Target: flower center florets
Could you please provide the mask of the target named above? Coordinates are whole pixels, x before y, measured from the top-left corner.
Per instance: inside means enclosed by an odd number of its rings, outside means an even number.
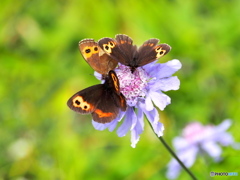
[[[115,70],[117,74],[120,84],[120,90],[121,92],[125,97],[129,106],[135,106],[137,102],[138,98],[144,98],[146,94],[146,87],[150,78],[149,77],[143,68],[139,67],[135,69],[133,73],[132,74],[131,70],[129,66],[121,65],[119,65]]]

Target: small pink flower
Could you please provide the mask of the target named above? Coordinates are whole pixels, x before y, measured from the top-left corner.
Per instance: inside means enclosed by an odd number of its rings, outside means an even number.
[[[235,143],[231,134],[225,131],[231,126],[232,121],[228,119],[223,121],[220,125],[216,126],[210,125],[203,126],[200,122],[193,122],[189,124],[183,129],[182,136],[176,137],[173,140],[173,145],[176,149],[176,153],[180,160],[184,163],[187,168],[191,167],[194,163],[196,159],[197,155],[204,151],[205,152],[216,161],[219,161],[221,158],[222,148],[218,145],[227,146],[232,145],[236,150],[239,146],[239,144]],[[181,168],[179,164],[175,159],[171,159],[170,163],[168,164],[167,177],[170,179],[176,179],[180,172]]]

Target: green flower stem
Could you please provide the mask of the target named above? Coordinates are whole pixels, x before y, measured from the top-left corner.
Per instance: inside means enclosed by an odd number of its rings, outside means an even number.
[[[194,175],[183,163],[174,152],[165,141],[161,136],[159,137],[157,136],[158,135],[154,133],[158,138],[166,148],[173,157],[177,160],[180,165],[189,175],[193,180],[197,180],[197,179]],[[154,132],[153,128],[149,122],[151,129],[152,127],[153,132]]]

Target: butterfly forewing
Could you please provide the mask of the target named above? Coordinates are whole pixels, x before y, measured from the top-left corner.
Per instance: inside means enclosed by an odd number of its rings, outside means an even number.
[[[99,45],[104,51],[106,53],[111,57],[116,60],[116,61],[121,63],[127,65],[127,61],[128,62],[130,57],[128,55],[122,48],[123,45],[118,42],[114,39],[110,38],[101,38],[98,43]],[[132,46],[131,44],[130,47]]]
[[[117,65],[117,61],[112,58],[108,55],[99,47],[97,42],[96,42],[92,39],[85,39],[79,42],[79,49],[82,55],[88,64],[96,71],[101,74],[106,75],[107,75],[109,71],[115,69],[115,68]]]
[[[150,39],[143,43],[143,44],[138,50],[138,57],[137,62],[138,66],[143,66],[154,61],[167,54],[170,50],[171,49],[169,45],[165,44],[161,44],[157,45],[157,43],[160,41],[157,39]]]
[[[150,39],[146,41],[138,48],[138,52],[145,57],[147,56],[145,54],[149,53],[150,50],[151,52],[158,43],[160,41],[157,39]]]
[[[126,35],[121,34],[117,34],[115,39],[109,38],[104,38],[100,40],[99,41],[99,46],[110,56],[117,61],[127,66],[130,66],[132,73],[138,67],[140,67],[152,62],[158,59],[168,53],[171,49],[169,45],[165,44],[160,44],[158,45],[159,40],[157,39],[150,39],[144,42],[142,46],[138,49],[137,48],[133,43],[132,39]]]
[[[104,86],[103,84],[99,84],[87,88],[78,92],[71,97],[68,101],[67,104],[69,107],[71,109],[79,113],[84,114],[88,114],[93,112],[96,108],[99,102],[99,100],[104,91]]]
[[[117,44],[118,46],[121,51],[122,56],[124,56],[125,62],[124,60],[124,65],[132,65],[132,63],[131,63],[135,56],[137,52],[137,46],[133,45],[133,42],[131,38],[126,35],[118,34],[117,36],[116,34],[116,38]]]

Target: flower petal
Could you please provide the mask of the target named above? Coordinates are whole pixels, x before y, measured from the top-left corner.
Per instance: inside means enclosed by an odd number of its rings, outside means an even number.
[[[152,109],[154,108],[151,97],[148,95],[146,95],[145,102],[145,109],[148,111],[154,110]]]
[[[107,127],[108,129],[108,127],[111,122],[109,123],[104,123],[106,124],[95,122],[97,121],[92,120],[92,124],[95,129],[98,130],[102,131],[106,129]]]
[[[160,110],[164,110],[164,109],[167,105],[171,103],[171,101],[170,97],[162,93],[158,92],[157,92],[151,91],[153,92],[149,92],[149,95],[154,103]]]
[[[106,129],[107,127],[111,133],[116,127],[118,123],[123,117],[125,114],[125,112],[121,112],[117,118],[112,121],[108,123],[102,124],[104,123],[99,123],[93,120],[92,119],[92,124],[95,129],[98,130],[102,131]]]
[[[183,150],[187,148],[191,145],[185,138],[179,137],[175,137],[173,140],[173,145],[176,150],[179,151]]]
[[[157,110],[156,109],[155,107],[152,111],[146,111],[144,108],[143,112],[144,110],[144,113],[149,121],[154,124],[158,124],[157,123],[159,120],[159,115]]]
[[[149,75],[153,77],[162,78],[169,77],[177,71],[182,67],[182,65],[179,60],[175,59],[173,60],[172,60],[162,64],[157,64],[156,63],[155,68],[154,72],[153,70],[149,72]]]
[[[217,161],[218,161],[222,152],[222,150],[216,143],[211,141],[212,142],[208,142],[202,143],[202,146],[201,146],[203,150],[204,150],[212,157]]]
[[[148,120],[153,128],[154,132],[158,135],[158,137],[162,136],[163,134],[164,127],[162,123],[159,122],[159,115],[155,107],[152,111],[144,111],[145,114]]]
[[[128,107],[128,108],[125,115],[125,119],[120,127],[118,128],[117,133],[119,137],[122,137],[126,135],[126,134],[132,126],[133,123],[131,122],[135,122],[137,118],[135,113],[132,107]]]
[[[187,168],[191,167],[194,163],[195,162],[198,150],[199,149],[195,146],[192,146],[187,149],[183,151],[177,153],[178,158],[184,163]],[[166,174],[169,179],[175,179],[177,178],[179,174],[181,169],[182,169],[178,162],[174,159],[172,159],[168,165],[168,167],[167,174]]]
[[[194,163],[196,159],[197,154],[199,150],[197,146],[192,146],[190,147],[184,151],[181,151],[181,152],[178,157],[179,157],[181,161],[182,159],[187,167],[191,167]]]
[[[215,129],[219,132],[224,132],[225,131],[231,126],[232,122],[230,119],[227,119],[225,120],[220,124],[218,126],[217,125]]]
[[[160,79],[155,84],[151,86],[151,90],[154,91],[159,91],[157,90],[165,91],[174,90],[178,90],[180,85],[180,81],[179,81],[178,77],[174,76],[172,77],[171,77]]]
[[[143,66],[142,68],[149,74],[151,73],[154,74],[158,72],[156,67],[161,64],[157,64],[157,61],[159,60],[156,60]]]
[[[139,126],[140,124],[142,131],[144,128],[144,117],[143,110],[139,108],[138,109],[137,115]]]
[[[162,123],[160,122],[159,122],[155,125],[154,123],[153,126],[154,132],[156,133],[158,137],[163,136],[164,127]]]
[[[143,132],[144,128],[144,120],[143,122],[144,117],[143,112],[141,108],[138,108],[137,117],[137,122],[133,128],[132,130],[131,128],[131,145],[134,149],[136,146],[136,145],[138,142],[140,138],[140,134]]]
[[[134,149],[136,146],[136,145],[138,142],[140,138],[140,135],[143,131],[143,129],[139,121],[138,122],[135,127],[131,130],[131,145]]]
[[[102,74],[98,73],[99,72],[94,71],[94,75],[98,80],[102,81]]]
[[[218,126],[212,127],[212,132],[211,137],[207,138],[210,140],[218,142],[225,146],[227,146],[233,143],[234,141],[232,135],[227,132],[225,132],[231,125],[232,123],[230,119],[227,119],[225,120],[220,124]]]
[[[215,141],[220,143],[221,145],[226,146],[233,144],[234,142],[232,135],[229,133],[225,132],[220,134],[216,134],[214,141],[215,139]]]
[[[137,143],[138,143],[138,142],[140,138],[139,134],[138,133],[134,128],[131,132],[131,147],[135,148]]]
[[[129,129],[131,130],[135,127],[138,121],[138,117],[136,115],[134,110],[133,112],[132,116],[133,115],[131,128]]]
[[[166,175],[168,179],[172,180],[177,179],[177,178],[179,175],[181,170],[181,166],[174,160],[176,159],[172,159],[168,165],[168,167]]]

